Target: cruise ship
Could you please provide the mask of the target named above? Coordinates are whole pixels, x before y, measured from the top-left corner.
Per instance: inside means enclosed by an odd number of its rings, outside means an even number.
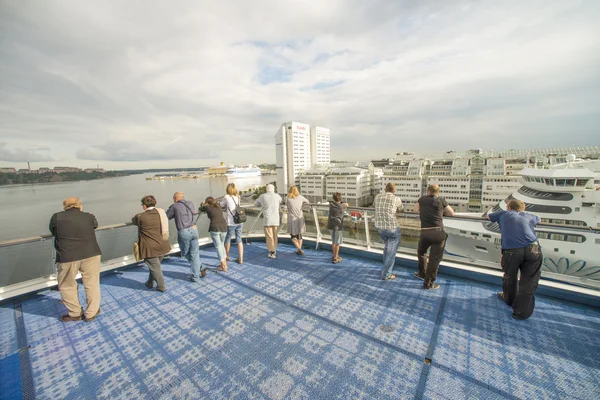
[[[525,203],[527,211],[539,216],[544,224],[535,229],[544,253],[543,267],[545,271],[569,275],[581,278],[600,280],[600,207],[600,160],[577,160],[574,155],[569,155],[567,163],[553,166],[547,169],[525,168],[521,172],[523,186],[483,214],[459,213],[456,218],[446,218],[444,223],[448,236],[446,251],[450,254],[486,261],[499,262],[501,258],[501,245],[499,224],[479,219],[490,213],[506,208],[507,202],[512,199],[519,199]]]
[[[224,176],[231,177],[250,177],[261,176],[261,172],[259,168],[250,164],[251,165],[239,167],[232,167],[227,169]]]

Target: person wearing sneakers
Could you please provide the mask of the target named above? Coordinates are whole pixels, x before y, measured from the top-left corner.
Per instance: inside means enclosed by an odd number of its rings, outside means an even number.
[[[501,232],[502,251],[501,266],[504,273],[502,281],[503,291],[498,293],[498,297],[513,309],[513,318],[520,320],[528,319],[532,314],[535,306],[535,299],[534,295],[540,279],[543,256],[534,228],[541,220],[538,216],[525,212],[525,205],[521,200],[511,199],[507,205],[507,210],[501,210],[486,216],[491,222],[498,222]],[[520,280],[516,279],[520,270]]]
[[[439,289],[440,285],[434,283],[438,273],[439,265],[442,259],[447,236],[443,226],[443,215],[454,216],[454,211],[443,197],[438,197],[439,191],[439,185],[435,184],[431,184],[427,189],[427,195],[420,197],[413,211],[420,213],[421,230],[417,253],[418,259],[419,271],[414,273],[414,276],[424,281],[423,289],[434,290]],[[427,258],[427,250],[430,249],[429,257]]]
[[[260,195],[254,204],[258,207],[261,207],[263,215],[263,221],[265,237],[268,251],[268,257],[274,259],[276,258],[276,253],[278,241],[278,231],[280,223],[279,208],[283,198],[278,194],[274,192],[274,185],[268,184],[266,187],[266,193]]]
[[[300,194],[296,186],[292,186],[289,190],[286,204],[288,216],[288,232],[291,236],[292,241],[296,249],[296,254],[303,255],[304,253],[302,249],[302,234],[306,231],[304,217],[302,209],[303,204],[307,204],[310,202]]]
[[[227,232],[227,223],[223,215],[223,210],[213,197],[207,197],[199,209],[200,212],[205,212],[209,218],[210,222],[208,230],[217,253],[220,265],[216,270],[218,271],[227,272],[228,269],[226,261],[226,251],[224,245],[225,239]]]
[[[331,235],[332,245],[332,263],[336,264],[342,261],[342,259],[339,255],[339,250],[342,243],[343,221],[344,213],[348,206],[348,202],[341,204],[342,197],[341,193],[335,192],[333,195],[333,201],[330,201],[329,206],[329,212],[327,228],[329,229]]]
[[[191,276],[190,280],[193,282],[198,282],[200,278],[206,277],[206,267],[202,265],[199,256],[199,240],[197,228],[194,219],[194,213],[195,207],[194,203],[189,200],[185,199],[183,192],[176,192],[173,196],[174,203],[166,210],[166,214],[169,219],[175,219],[178,237],[178,242],[181,253],[181,257],[186,258],[190,264]]]
[[[171,248],[168,238],[168,219],[164,210],[155,207],[157,202],[154,196],[149,195],[142,198],[141,202],[144,212],[135,215],[132,219],[132,223],[138,227],[138,241],[140,257],[143,259],[149,268],[149,277],[145,284],[151,290],[154,286],[154,282],[156,282],[158,291],[165,292],[166,288],[161,263],[163,256],[169,252]]]
[[[230,252],[231,240],[235,234],[235,239],[238,249],[238,257],[235,262],[242,264],[243,262],[243,246],[242,237],[243,223],[237,223],[234,221],[234,217],[236,210],[240,205],[241,201],[238,191],[234,183],[229,183],[226,188],[226,194],[220,202],[220,206],[225,209],[227,217],[227,222],[228,230],[225,239],[226,261],[230,260],[229,256]]]
[[[375,213],[375,227],[378,231],[379,235],[384,243],[382,277],[382,279],[387,280],[396,279],[396,275],[392,273],[396,255],[400,242],[400,228],[396,216],[396,211],[403,208],[401,199],[395,195],[396,188],[394,183],[389,182],[385,187],[384,192],[377,195],[374,201]]]
[[[79,198],[71,197],[63,201],[63,211],[54,214],[51,218],[48,228],[54,237],[58,275],[58,287],[63,303],[69,312],[59,318],[62,322],[78,321],[84,318],[89,322],[95,319],[100,312],[101,293],[100,288],[100,272],[101,252],[95,236],[95,229],[99,226],[96,217],[92,214],[82,211],[82,204]],[[85,313],[79,301],[76,275],[80,271],[86,295],[86,308]]]

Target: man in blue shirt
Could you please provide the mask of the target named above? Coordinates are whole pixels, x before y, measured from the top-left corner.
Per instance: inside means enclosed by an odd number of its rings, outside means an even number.
[[[206,275],[206,267],[201,269],[202,266],[199,257],[199,251],[198,232],[194,222],[194,204],[190,201],[185,199],[183,192],[176,192],[173,196],[174,203],[167,209],[166,214],[169,219],[175,219],[176,226],[178,233],[178,242],[181,253],[181,257],[185,257],[191,264],[191,282],[198,282],[200,277],[204,278]]]
[[[527,319],[532,315],[535,304],[534,294],[537,288],[541,274],[542,254],[534,228],[540,221],[540,217],[524,212],[526,206],[522,201],[514,199],[509,201],[506,211],[502,210],[488,215],[488,219],[493,222],[498,222],[501,230],[502,240],[502,253],[501,266],[504,273],[503,278],[503,291],[498,293],[498,297],[513,308],[513,319]],[[520,280],[516,280],[519,270],[521,273]]]

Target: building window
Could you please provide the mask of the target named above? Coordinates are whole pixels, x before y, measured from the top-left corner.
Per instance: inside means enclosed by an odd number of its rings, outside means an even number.
[[[560,250],[558,248],[554,248],[554,252],[558,252]]]

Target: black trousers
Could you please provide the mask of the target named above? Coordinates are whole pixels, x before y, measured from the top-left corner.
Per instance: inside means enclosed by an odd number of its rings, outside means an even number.
[[[428,288],[431,287],[437,276],[439,265],[442,259],[447,237],[447,233],[440,229],[425,229],[421,231],[417,253],[418,253],[419,275],[424,278],[424,287]],[[430,249],[429,257],[426,256],[428,249]]]
[[[532,315],[535,305],[535,301],[534,294],[537,288],[541,274],[542,254],[540,247],[537,242],[526,247],[513,249],[503,249],[501,263],[502,269],[504,273],[503,278],[503,291],[505,300],[508,305],[512,306],[515,317],[521,319],[527,319]],[[520,280],[516,279],[520,270]]]

